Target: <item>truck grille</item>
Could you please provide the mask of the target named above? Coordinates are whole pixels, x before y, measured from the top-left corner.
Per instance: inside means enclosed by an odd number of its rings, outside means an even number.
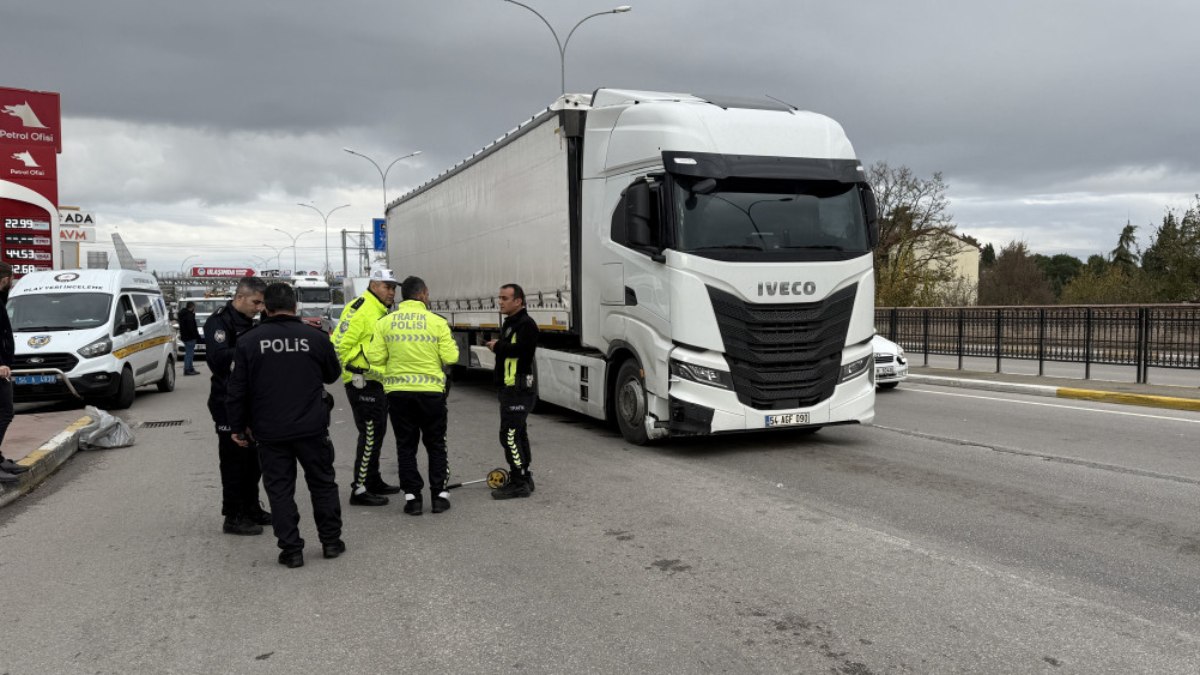
[[[69,372],[78,364],[78,359],[75,355],[67,353],[35,353],[33,354],[24,354],[15,356],[14,370],[49,368],[56,368],[61,370],[65,373]]]
[[[743,404],[759,410],[787,409],[812,406],[830,397],[835,389],[840,370],[841,356],[853,310],[858,285],[852,285],[819,302],[786,304],[749,304],[731,294],[709,287],[709,293],[723,340],[737,395]]]

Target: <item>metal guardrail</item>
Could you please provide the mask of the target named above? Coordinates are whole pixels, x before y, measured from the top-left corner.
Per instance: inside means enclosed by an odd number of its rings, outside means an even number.
[[[1200,305],[1122,305],[1118,306],[1042,306],[931,308],[875,308],[876,331],[910,351],[924,353],[927,366],[929,354],[957,356],[960,370],[965,357],[995,358],[998,373],[1003,359],[1037,360],[1039,375],[1043,375],[1045,361],[1084,363],[1086,378],[1091,378],[1091,364],[1135,366],[1137,383],[1146,383],[1148,368],[1200,369]]]

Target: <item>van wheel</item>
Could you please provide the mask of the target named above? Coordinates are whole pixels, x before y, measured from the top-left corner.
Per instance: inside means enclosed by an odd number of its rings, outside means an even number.
[[[168,356],[166,360],[166,364],[162,378],[157,383],[158,391],[166,393],[174,390],[176,382],[175,362],[174,357]]]
[[[131,368],[127,367],[122,372],[120,383],[117,392],[108,400],[108,406],[110,410],[116,410],[127,409],[132,405],[135,395],[135,383],[133,374]]]
[[[636,360],[630,359],[624,362],[618,371],[614,389],[614,410],[618,426],[625,440],[636,445],[645,445],[648,441],[645,423],[647,412],[646,394],[640,366]]]

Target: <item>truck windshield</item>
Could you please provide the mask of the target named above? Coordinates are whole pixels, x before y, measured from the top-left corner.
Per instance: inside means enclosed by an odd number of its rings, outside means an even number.
[[[869,250],[865,220],[857,185],[831,181],[807,181],[724,179],[704,195],[692,192],[688,183],[681,181],[674,185],[674,209],[676,221],[675,246],[676,250],[724,259],[843,259],[864,254]],[[769,252],[764,256],[753,252]]]
[[[58,331],[88,329],[108,324],[110,313],[111,295],[103,293],[59,293],[55,294],[33,294],[10,297],[7,308],[14,332]]]
[[[327,303],[331,302],[331,292],[329,288],[305,288],[301,287],[296,289],[297,301],[303,303]]]

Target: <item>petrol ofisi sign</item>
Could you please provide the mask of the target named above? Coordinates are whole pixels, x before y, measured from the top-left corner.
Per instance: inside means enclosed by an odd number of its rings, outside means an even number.
[[[61,150],[60,101],[57,93],[7,88],[0,88],[0,242],[0,260],[12,265],[16,276],[53,267],[57,234],[56,222],[51,222],[57,210],[57,155]]]

